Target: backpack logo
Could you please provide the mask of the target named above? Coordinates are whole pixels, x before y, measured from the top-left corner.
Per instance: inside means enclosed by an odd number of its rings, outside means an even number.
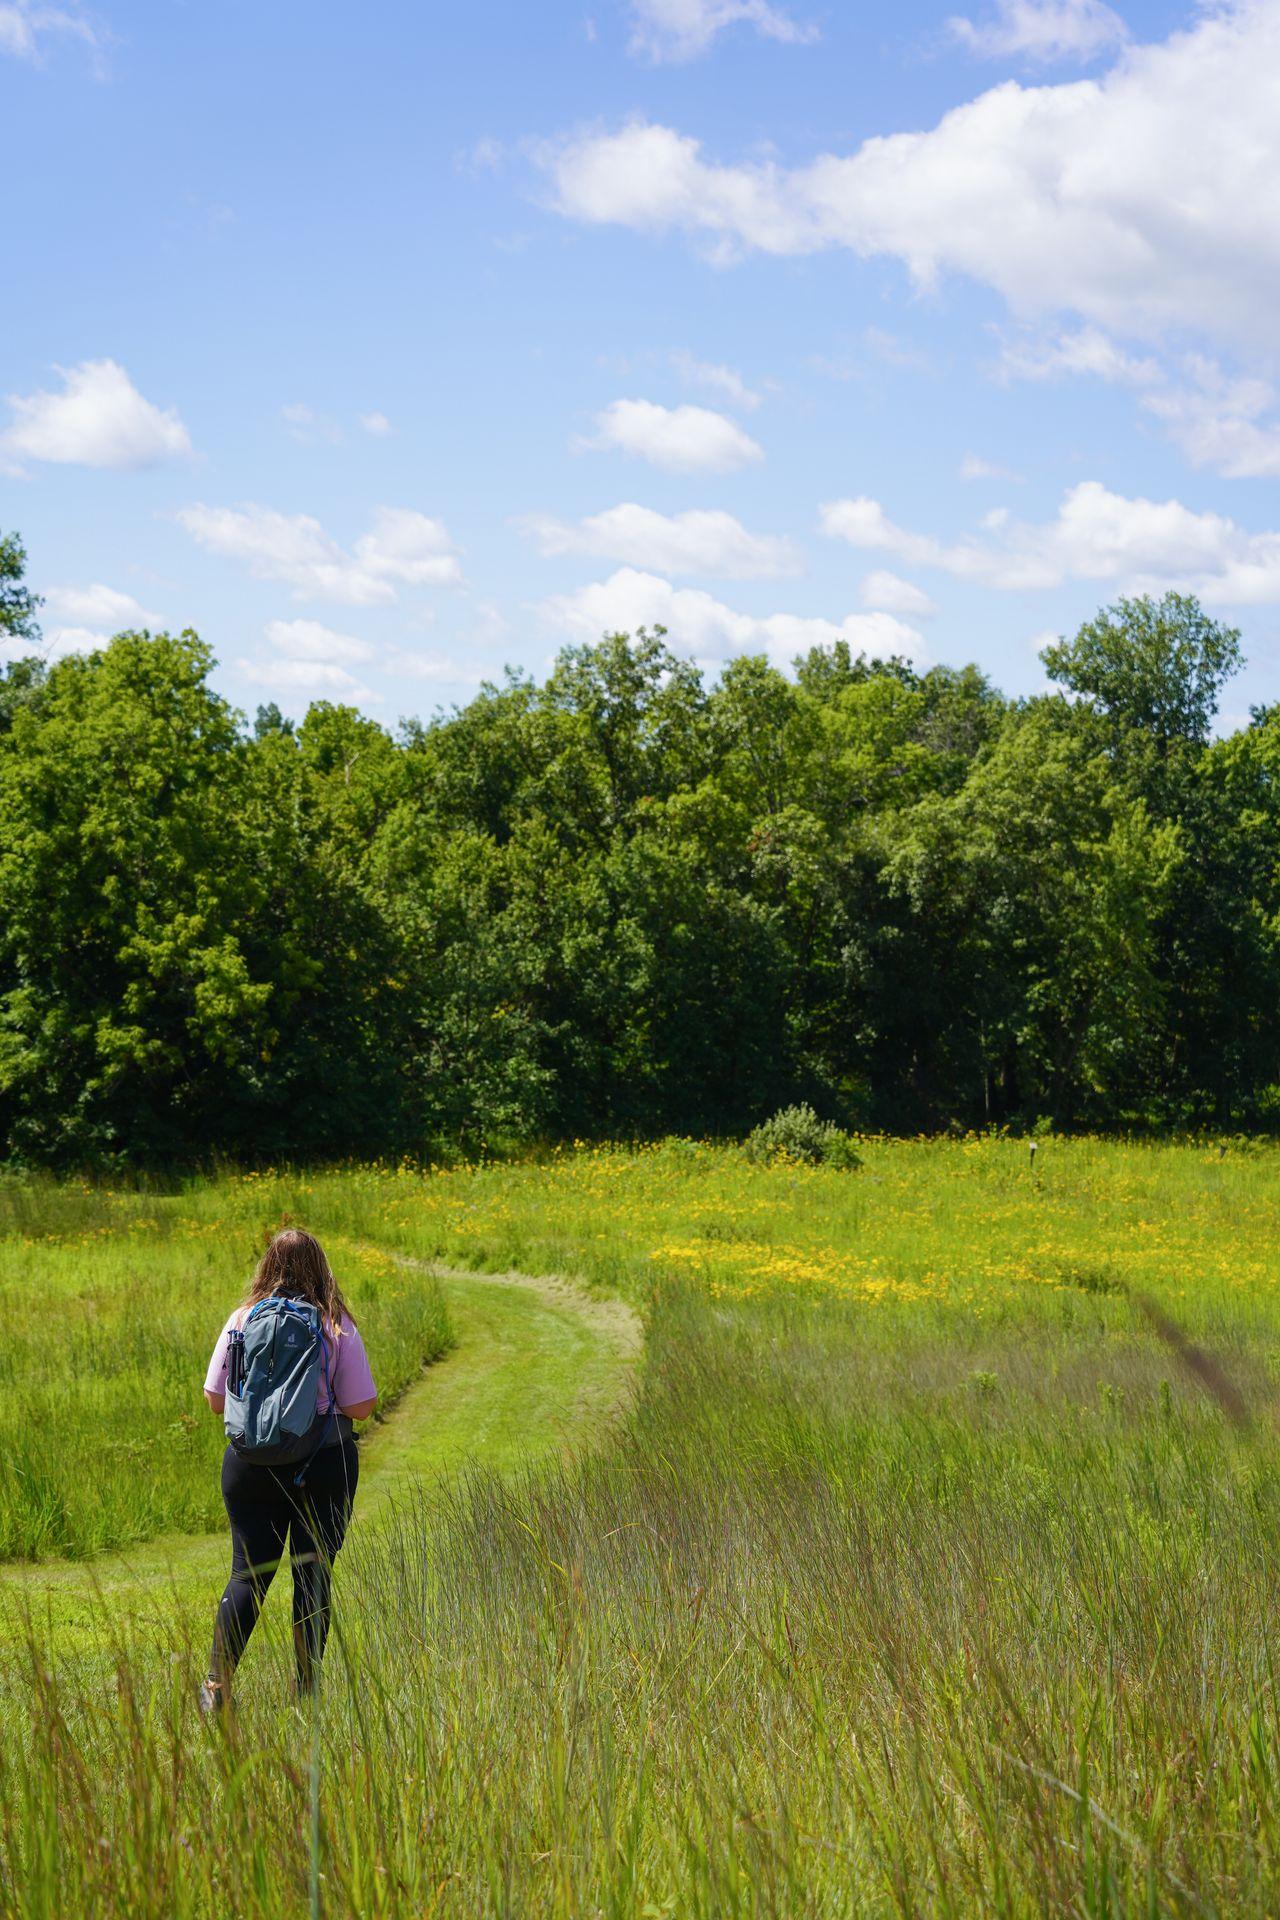
[[[227,1390],[224,1409],[224,1428],[229,1441],[241,1457],[261,1465],[282,1465],[309,1458],[324,1442],[334,1411],[329,1351],[320,1310],[309,1303],[273,1295],[253,1306],[241,1329],[232,1329],[229,1339]],[[328,1413],[317,1413],[319,1387],[323,1377],[328,1393]]]

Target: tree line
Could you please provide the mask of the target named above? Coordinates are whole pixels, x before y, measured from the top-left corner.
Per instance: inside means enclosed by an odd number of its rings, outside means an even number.
[[[464,705],[391,731],[351,708],[317,701],[296,726],[267,705],[251,727],[210,685],[213,654],[195,633],[122,633],[103,651],[44,664],[19,541],[0,539],[0,624],[11,658],[0,674],[0,1147],[11,1162],[65,1166],[476,1150],[541,1139],[739,1133],[782,1105],[802,1099],[842,1126],[898,1130],[1045,1121],[1064,1128],[1270,1127],[1280,1113],[1280,708],[1261,708],[1230,738],[1211,737],[1222,686],[1240,664],[1240,638],[1181,595],[1121,601],[1045,652],[1056,692],[1012,701],[978,671],[857,657],[845,643],[809,650],[786,675],[760,657],[735,658],[712,685],[655,630],[565,649],[544,681],[512,669]]]

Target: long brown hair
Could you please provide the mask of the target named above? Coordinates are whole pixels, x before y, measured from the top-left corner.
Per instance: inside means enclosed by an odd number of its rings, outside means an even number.
[[[256,1268],[244,1301],[247,1308],[272,1295],[284,1295],[305,1301],[319,1309],[332,1329],[338,1331],[347,1307],[320,1243],[313,1235],[301,1229],[288,1227],[276,1233],[267,1246]]]

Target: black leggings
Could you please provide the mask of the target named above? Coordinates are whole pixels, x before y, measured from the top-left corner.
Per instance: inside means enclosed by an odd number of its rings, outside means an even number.
[[[261,1606],[288,1539],[293,1581],[293,1635],[299,1688],[312,1687],[328,1634],[332,1564],[345,1535],[358,1478],[358,1452],[350,1437],[319,1451],[308,1466],[303,1488],[293,1485],[297,1466],[268,1467],[244,1462],[229,1445],[223,1459],[221,1485],[232,1533],[232,1570],[215,1618],[211,1675],[228,1682],[257,1622]]]

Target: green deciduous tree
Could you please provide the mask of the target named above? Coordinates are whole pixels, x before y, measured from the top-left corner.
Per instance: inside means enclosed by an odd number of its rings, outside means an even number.
[[[1164,745],[1177,740],[1201,744],[1207,739],[1223,685],[1241,666],[1240,634],[1210,619],[1193,597],[1171,592],[1158,601],[1145,597],[1121,600],[1084,624],[1073,638],[1050,644],[1040,655],[1050,679],[1081,696],[1101,714],[1118,723],[1143,730]]]
[[[993,1118],[1044,1111],[1065,1124],[1140,1113],[1158,1055],[1162,999],[1155,935],[1181,852],[1178,828],[1151,821],[1144,805],[1117,786],[1111,766],[1057,701],[1038,703],[1010,727],[959,794],[930,797],[904,818],[885,870],[886,885],[908,901],[913,917],[893,946],[906,976],[898,1031],[904,1035],[915,1094],[927,1097],[936,1118],[968,1078],[971,1110]]]
[[[23,545],[16,535],[0,533],[0,637],[34,646],[38,643],[39,633],[35,617],[41,601],[25,584],[26,553]]]
[[[249,968],[241,935],[246,880],[234,789],[241,749],[233,713],[205,684],[211,655],[194,635],[125,635],[100,654],[65,659],[51,670],[38,701],[15,712],[0,759],[0,1101],[10,1142],[21,1152],[52,1161],[117,1155],[189,1153],[216,1135],[218,1089],[252,1060],[274,987]]]
[[[1280,1120],[1280,720],[1269,710],[1227,741],[1208,741],[1221,684],[1239,659],[1239,637],[1176,596],[1118,603],[1046,654],[1066,694],[1011,705],[978,672],[856,657],[844,642],[808,651],[790,675],[760,656],[736,657],[710,687],[660,631],[565,649],[544,681],[512,670],[465,705],[392,733],[352,709],[317,701],[299,722],[266,705],[251,727],[212,690],[210,650],[193,634],[124,635],[90,658],[12,658],[0,680],[0,1132],[9,1158],[55,1164],[476,1150],[544,1137],[741,1130],[780,1106],[807,1101],[825,1119],[899,1127],[1034,1120],[1096,1126]],[[0,543],[8,652],[35,637],[19,545]]]

